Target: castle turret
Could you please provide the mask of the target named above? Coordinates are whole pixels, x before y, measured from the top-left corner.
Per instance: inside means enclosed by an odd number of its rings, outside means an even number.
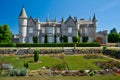
[[[23,7],[18,18],[19,28],[19,33],[20,37],[19,40],[20,43],[25,43],[26,42],[27,30],[27,17],[26,12],[24,8],[25,7]]]
[[[96,28],[96,24],[97,20],[95,15],[94,13],[93,20],[92,18],[93,23],[95,26]]]

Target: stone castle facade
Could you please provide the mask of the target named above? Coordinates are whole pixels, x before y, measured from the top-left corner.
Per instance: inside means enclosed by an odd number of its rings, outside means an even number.
[[[88,37],[88,42],[92,42],[95,41],[96,37],[96,23],[97,21],[95,15],[94,15],[92,20],[86,20],[82,19],[78,20],[77,17],[72,18],[70,15],[67,20],[64,20],[64,18],[61,19],[61,22],[59,22],[55,19],[56,20],[52,20],[46,19],[46,22],[40,22],[39,19],[34,19],[31,17],[28,18],[24,7],[23,7],[21,11],[18,19],[19,27],[19,42],[22,43],[33,43],[33,36],[37,36],[38,38],[38,42],[40,43],[44,43],[45,41],[45,35],[47,35],[48,44],[49,43],[54,43],[56,38],[56,43],[60,43],[60,37],[63,36],[67,36],[68,38],[68,43],[72,43],[73,42],[72,37],[78,36],[78,32],[80,35],[80,42],[83,42],[83,37]]]

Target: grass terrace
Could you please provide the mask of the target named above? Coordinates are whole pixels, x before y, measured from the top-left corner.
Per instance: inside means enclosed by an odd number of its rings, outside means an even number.
[[[0,58],[0,62],[8,63],[12,64],[15,68],[22,68],[23,66],[24,61],[27,62],[29,62],[29,70],[35,70],[40,69],[44,66],[48,67],[52,67],[53,66],[61,63],[62,61],[62,60],[56,57],[53,57],[53,55],[48,55],[46,56],[40,55],[40,58],[38,62],[36,63],[33,62],[33,57],[29,57],[25,58],[21,56],[22,57],[18,56],[3,56],[5,57],[1,56]],[[90,59],[85,59],[83,55],[77,55],[67,56],[66,54],[65,59],[65,60],[67,64],[68,65],[70,70],[83,70],[88,69],[99,70],[100,68],[95,65],[94,62],[106,62],[110,60],[111,59],[106,58],[102,58]]]

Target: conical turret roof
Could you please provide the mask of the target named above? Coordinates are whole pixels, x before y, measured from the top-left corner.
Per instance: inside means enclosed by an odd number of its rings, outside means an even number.
[[[27,18],[27,15],[24,7],[23,7],[20,13],[19,18]]]
[[[96,17],[94,12],[93,20],[96,20]]]

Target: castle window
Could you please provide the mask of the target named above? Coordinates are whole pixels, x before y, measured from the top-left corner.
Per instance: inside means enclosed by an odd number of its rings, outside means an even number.
[[[60,37],[55,38],[57,39],[57,43],[60,43]]]
[[[68,27],[68,33],[72,33],[72,27]]]
[[[87,28],[85,28],[85,32],[87,35]]]
[[[33,28],[29,28],[29,33],[33,33]]]
[[[71,43],[72,43],[72,37],[68,37],[68,42]]]
[[[44,39],[46,38],[42,37],[42,43],[44,43]]]
[[[42,30],[42,33],[45,33],[45,28],[40,29]]]
[[[33,43],[33,38],[31,37],[29,37],[29,43]]]
[[[48,27],[48,31],[46,32],[50,33],[54,33],[54,28],[52,27]]]
[[[59,33],[60,33],[60,28],[56,28],[56,32]]]
[[[51,43],[53,42],[53,37],[48,37],[48,42]]]

